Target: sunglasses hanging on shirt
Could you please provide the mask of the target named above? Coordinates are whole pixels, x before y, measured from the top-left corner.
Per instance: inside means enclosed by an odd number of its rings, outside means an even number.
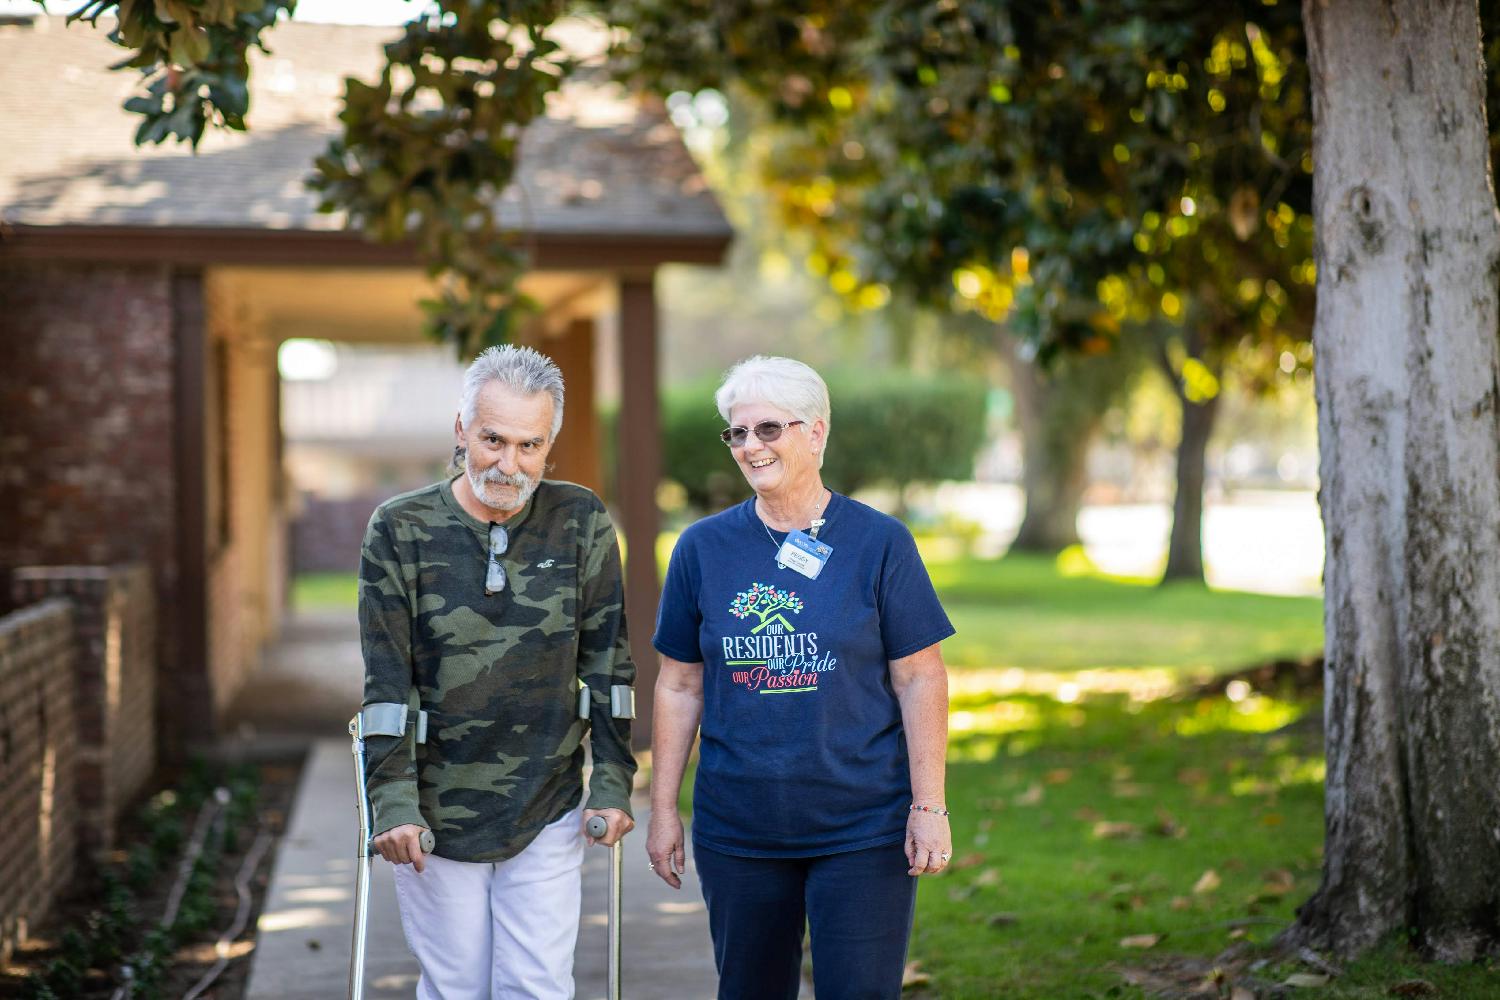
[[[507,580],[505,570],[499,559],[508,550],[508,534],[503,525],[496,523],[490,525],[487,551],[488,555],[485,582],[485,595],[490,596],[500,592],[505,588]]]

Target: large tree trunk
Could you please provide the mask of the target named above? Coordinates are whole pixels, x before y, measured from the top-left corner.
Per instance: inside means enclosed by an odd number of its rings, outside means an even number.
[[[1500,234],[1486,148],[1485,83],[1476,2],[1320,0],[1305,5],[1316,124],[1315,208],[1318,230],[1315,348],[1326,550],[1326,844],[1322,885],[1301,910],[1288,939],[1349,956],[1404,928],[1436,959],[1465,961],[1500,944],[1500,511],[1500,361],[1497,357],[1497,274]]]
[[[1043,371],[1034,361],[1020,356],[1011,337],[1002,333],[997,338],[1008,361],[1023,454],[1022,482],[1025,504],[1023,519],[1011,550],[1054,553],[1080,542],[1076,523],[1087,483],[1086,455],[1103,415],[1130,373],[1127,365],[1112,357],[1073,360],[1061,363],[1055,371]]]
[[[1201,583],[1205,581],[1202,549],[1202,531],[1207,447],[1215,425],[1221,397],[1217,395],[1196,403],[1178,392],[1182,409],[1180,441],[1177,448],[1175,492],[1168,553],[1163,581],[1195,581]]]

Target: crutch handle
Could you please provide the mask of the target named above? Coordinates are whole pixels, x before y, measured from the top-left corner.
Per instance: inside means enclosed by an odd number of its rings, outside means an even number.
[[[435,838],[433,833],[429,830],[424,829],[419,835],[419,847],[424,854],[431,854],[435,848]],[[377,853],[374,848],[374,843],[373,838],[368,842],[370,854]]]
[[[601,816],[594,816],[587,821],[586,830],[589,836],[598,839],[603,837],[608,831],[608,824],[606,819]]]

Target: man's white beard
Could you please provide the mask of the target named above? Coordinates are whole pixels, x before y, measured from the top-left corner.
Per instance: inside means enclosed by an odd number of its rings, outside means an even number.
[[[515,510],[525,505],[537,487],[539,481],[519,471],[514,474],[506,474],[492,466],[484,471],[475,468],[470,454],[465,454],[465,472],[473,493],[482,504],[496,510],[506,511]],[[518,490],[517,500],[511,504],[502,504],[499,489],[504,485]]]

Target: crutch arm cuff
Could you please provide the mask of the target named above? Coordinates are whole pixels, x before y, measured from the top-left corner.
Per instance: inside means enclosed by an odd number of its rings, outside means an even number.
[[[417,743],[426,743],[428,714],[425,710],[411,711],[407,705],[393,702],[380,702],[366,705],[361,709],[362,737],[377,736],[405,737],[408,721],[414,721],[414,738]]]

